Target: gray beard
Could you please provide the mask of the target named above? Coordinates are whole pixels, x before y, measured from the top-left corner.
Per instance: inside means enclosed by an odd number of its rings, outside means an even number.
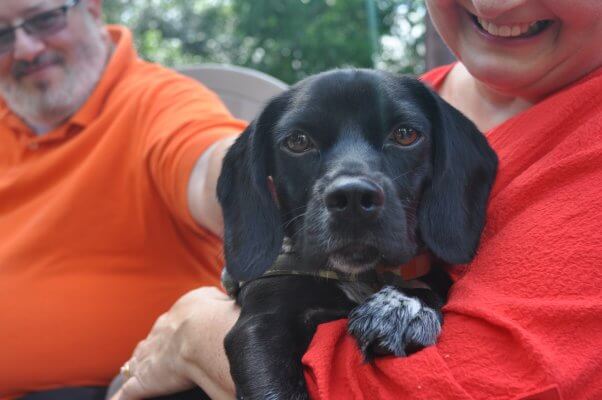
[[[79,42],[72,57],[74,61],[69,64],[64,61],[59,65],[64,71],[62,80],[51,85],[43,83],[27,87],[14,80],[7,82],[0,82],[0,93],[11,110],[37,131],[41,130],[36,128],[44,127],[43,131],[47,131],[59,125],[75,113],[86,101],[90,96],[98,83],[105,68],[109,53],[109,46],[104,39],[100,29],[90,21],[87,37]]]

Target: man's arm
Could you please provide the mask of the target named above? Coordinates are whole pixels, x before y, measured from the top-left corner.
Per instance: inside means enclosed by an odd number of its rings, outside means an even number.
[[[196,222],[201,226],[209,230],[219,237],[223,237],[223,221],[221,209],[217,200],[216,191],[217,183],[222,165],[222,161],[228,149],[234,142],[237,138],[229,137],[215,143],[201,155],[193,168],[188,184],[188,205],[190,213]]]

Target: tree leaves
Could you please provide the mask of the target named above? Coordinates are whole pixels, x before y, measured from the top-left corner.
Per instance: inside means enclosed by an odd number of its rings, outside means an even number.
[[[423,0],[131,0],[104,0],[104,9],[107,22],[125,24],[133,30],[140,55],[146,59],[172,66],[178,66],[202,63],[226,63],[248,67],[265,72],[290,84],[310,74],[337,67],[376,67],[398,72],[420,73],[424,67],[422,62],[424,31],[423,17],[425,10]],[[373,38],[379,38],[376,50]],[[371,10],[376,18],[370,20]]]

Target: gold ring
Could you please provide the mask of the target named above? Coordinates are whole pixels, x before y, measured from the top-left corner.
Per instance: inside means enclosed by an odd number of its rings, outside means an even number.
[[[133,376],[132,372],[130,368],[130,362],[128,361],[121,367],[120,372],[120,374],[123,376],[124,380],[127,380]]]

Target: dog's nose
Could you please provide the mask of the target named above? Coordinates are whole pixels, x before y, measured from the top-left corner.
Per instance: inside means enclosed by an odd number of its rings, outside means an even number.
[[[338,217],[359,218],[365,219],[377,217],[383,207],[385,198],[383,189],[378,184],[364,179],[352,177],[343,177],[335,180],[326,190],[324,196],[326,206],[331,215]]]

